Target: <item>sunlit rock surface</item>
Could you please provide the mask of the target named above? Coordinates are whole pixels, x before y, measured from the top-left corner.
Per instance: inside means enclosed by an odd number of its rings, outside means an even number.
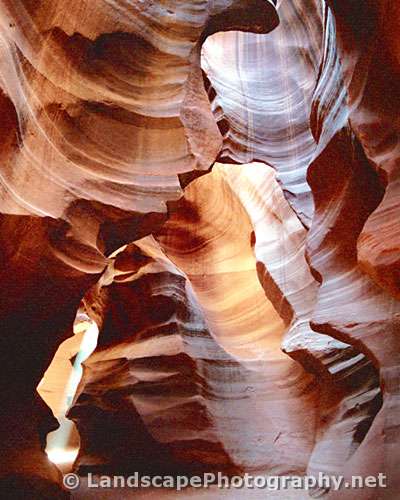
[[[191,282],[165,256],[155,241],[143,239],[119,254],[105,277],[102,289],[91,292],[85,301],[89,314],[101,311],[102,323],[97,351],[84,363],[84,375],[69,417],[75,420],[80,431],[82,447],[77,463],[80,469],[115,471],[155,470],[166,473],[176,472],[266,470],[284,473],[304,471],[312,444],[314,422],[305,418],[315,405],[316,391],[312,376],[302,372],[301,367],[284,356],[273,341],[269,344],[268,315],[262,322],[266,325],[263,332],[252,317],[253,305],[251,299],[240,306],[234,302],[235,296],[226,296],[224,305],[214,297],[218,310],[228,309],[222,318],[232,323],[238,314],[247,327],[235,332],[245,346],[245,331],[264,335],[252,350],[235,348],[236,342],[225,341],[213,321],[205,322],[217,311],[204,312],[206,297],[192,288]],[[246,285],[246,279],[239,277],[239,281]],[[99,437],[109,435],[107,442]],[[235,272],[226,272],[233,278]],[[236,310],[233,317],[232,305]]]
[[[398,429],[400,423],[399,392],[400,258],[399,200],[400,8],[391,0],[293,0],[155,1],[96,1],[0,0],[0,310],[1,314],[0,381],[0,497],[64,498],[59,472],[45,457],[46,435],[58,425],[36,389],[61,343],[72,335],[74,319],[83,306],[100,331],[98,347],[84,363],[83,377],[68,415],[76,422],[81,439],[77,471],[190,473],[222,470],[230,473],[299,474],[388,475],[389,488],[313,492],[330,498],[395,499],[400,491]]]

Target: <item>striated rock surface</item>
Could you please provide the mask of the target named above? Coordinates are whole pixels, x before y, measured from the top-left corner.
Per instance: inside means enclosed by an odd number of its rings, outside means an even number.
[[[322,284],[313,320],[314,326],[356,346],[370,358],[379,369],[383,400],[383,404],[361,446],[344,468],[346,474],[385,472],[389,476],[390,488],[378,494],[383,498],[391,498],[398,493],[398,476],[392,468],[397,461],[394,429],[398,426],[398,410],[396,402],[398,362],[397,358],[399,305],[394,284],[396,277],[396,260],[397,218],[393,216],[398,140],[396,106],[399,84],[393,28],[399,21],[399,12],[387,2],[366,2],[361,5],[334,2],[328,17],[327,32],[332,36],[336,31],[337,48],[331,50],[332,57],[324,62],[321,73],[321,79],[330,74],[330,90],[319,103],[319,111],[325,110],[324,149],[309,171],[309,178],[317,208],[314,227],[309,237],[309,252],[311,265],[319,275]],[[328,193],[321,183],[321,172],[332,173],[333,189]],[[334,85],[332,75],[337,75],[339,70],[343,83],[342,90],[338,84]],[[332,116],[339,100],[343,103],[341,116]],[[360,492],[359,498],[369,498],[370,492]],[[352,498],[350,492],[345,492],[341,497]],[[348,131],[339,131],[345,125]],[[344,217],[350,210],[352,216]]]
[[[219,30],[238,29],[268,32],[278,24],[278,18],[273,2],[203,2],[199,4],[164,4],[121,2],[91,3],[80,1],[63,5],[45,1],[36,2],[3,0],[0,4],[0,73],[2,130],[1,137],[1,187],[0,196],[3,286],[1,293],[2,323],[0,359],[3,371],[1,397],[5,404],[0,426],[5,434],[1,455],[7,471],[24,474],[19,452],[32,445],[38,448],[38,457],[31,461],[32,475],[41,461],[50,481],[54,480],[33,423],[27,426],[25,416],[32,408],[35,389],[60,342],[70,334],[76,310],[86,290],[97,281],[107,264],[107,255],[122,245],[152,232],[166,219],[166,200],[177,199],[181,194],[180,176],[193,170],[206,171],[212,164],[220,149],[220,136],[209,107],[200,67],[200,47],[206,37]],[[15,434],[27,434],[26,443],[8,434],[11,414],[19,422]]]
[[[0,0],[0,344],[0,497],[61,498],[67,495],[58,485],[61,477],[45,456],[46,434],[58,425],[35,390],[61,342],[71,335],[74,319],[82,303],[101,331],[97,348],[88,360],[69,417],[76,422],[82,442],[76,465],[78,472],[196,473],[200,471],[255,472],[282,474],[387,475],[389,488],[312,492],[334,498],[395,499],[400,489],[398,469],[400,276],[399,167],[400,8],[391,0],[230,0],[62,2],[18,0]]]
[[[317,429],[314,448],[309,462],[308,473],[315,474],[320,471],[326,473],[337,473],[361,443],[382,403],[378,374],[371,361],[356,348],[326,335],[317,334],[310,326],[310,318],[316,306],[318,288],[306,260],[306,239],[307,233],[286,201],[272,171],[261,165],[253,164],[234,169],[225,167],[224,172],[231,187],[240,199],[251,218],[255,233],[255,244],[254,249],[259,277],[267,296],[288,324],[282,343],[282,350],[301,363],[307,371],[315,374],[321,382],[317,415]]]
[[[310,130],[310,111],[313,93],[323,55],[322,47],[323,3],[317,0],[281,1],[279,8],[280,25],[271,34],[254,36],[250,33],[219,33],[209,38],[203,46],[203,66],[210,83],[209,94],[213,111],[223,137],[223,148],[220,155],[220,161],[246,163],[259,160],[273,167],[277,172],[277,180],[282,186],[286,197],[295,208],[298,215],[306,226],[311,223],[313,204],[306,178],[306,172],[317,146]]]
[[[276,26],[278,19],[273,2],[241,1],[187,3],[107,2],[98,5],[77,1],[72,4],[57,7],[44,0],[35,5],[29,2],[4,0],[1,5],[2,23],[2,64],[0,70],[3,91],[12,102],[5,101],[6,106],[14,106],[18,122],[19,148],[9,140],[4,152],[2,176],[2,213],[45,215],[70,220],[75,200],[87,200],[142,214],[166,212],[165,202],[181,195],[179,175],[196,170],[208,170],[220,150],[220,138],[211,113],[200,70],[200,49],[202,41],[214,32],[231,28],[268,32]],[[45,185],[46,196],[41,195]]]
[[[85,300],[88,313],[101,318],[100,340],[96,352],[85,362],[84,375],[69,415],[77,424],[83,442],[77,464],[79,470],[104,471],[136,471],[175,473],[209,471],[235,472],[266,469],[278,473],[303,472],[312,444],[314,419],[304,419],[308,413],[313,414],[317,392],[313,377],[302,372],[300,366],[283,356],[272,340],[269,353],[259,348],[246,348],[245,333],[238,322],[237,339],[224,341],[205,299],[192,275],[183,275],[163,253],[156,242],[147,238],[137,242],[118,255],[102,283]],[[222,321],[247,321],[247,332],[252,324],[265,336],[261,345],[268,347],[268,316],[263,319],[264,333],[248,314],[253,311],[251,291],[247,284],[248,296],[240,308],[234,301],[234,294],[225,297],[225,303],[218,301],[218,310],[228,310],[222,315]],[[236,347],[240,335],[244,349]],[[245,278],[238,276],[239,284],[246,284]],[[212,281],[210,273],[203,279]],[[110,435],[106,441],[99,436]]]

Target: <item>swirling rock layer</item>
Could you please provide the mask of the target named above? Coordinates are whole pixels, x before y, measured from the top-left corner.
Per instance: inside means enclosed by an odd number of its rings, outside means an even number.
[[[328,474],[358,475],[387,474],[389,488],[323,492],[334,498],[395,498],[399,490],[398,464],[400,271],[399,264],[399,158],[400,9],[392,1],[296,0],[277,2],[272,0],[96,1],[0,0],[0,309],[1,313],[0,378],[0,491],[22,496],[30,488],[32,498],[64,498],[57,471],[44,455],[46,434],[56,426],[50,411],[38,397],[35,390],[60,343],[71,334],[76,311],[83,306],[100,328],[99,345],[84,365],[84,375],[69,413],[82,436],[77,471],[193,473],[203,471]]]
[[[107,278],[114,274],[112,282],[88,297],[89,314],[103,310],[101,340],[97,350],[85,364],[85,374],[70,416],[76,420],[86,443],[91,432],[86,427],[99,411],[99,420],[90,427],[103,434],[103,412],[113,421],[110,414],[118,407],[126,416],[138,413],[143,426],[152,437],[136,448],[139,462],[152,441],[156,440],[160,451],[164,445],[183,469],[271,470],[283,473],[304,471],[311,448],[314,423],[304,417],[313,411],[317,390],[313,377],[303,372],[300,366],[283,355],[274,337],[283,324],[265,297],[254,270],[237,270],[238,257],[248,266],[244,255],[237,255],[232,267],[218,273],[222,279],[220,285],[214,273],[188,274],[186,279],[163,253],[157,244],[141,240],[135,249],[130,247],[118,256]],[[90,454],[84,446],[78,465],[90,464]],[[118,461],[108,455],[102,467],[117,467]],[[245,292],[248,298],[239,304],[237,299],[244,296],[232,287],[232,281]],[[126,467],[134,468],[136,464],[125,451],[119,455],[126,458]],[[229,338],[227,331],[234,322],[238,324],[236,334]],[[109,406],[107,400],[122,397],[123,403]],[[106,442],[106,454],[119,448]],[[173,462],[164,459],[159,467],[171,467]],[[214,283],[212,294],[206,292],[205,286]],[[180,455],[181,441],[185,444],[185,454]],[[201,186],[206,177],[192,184]],[[276,324],[269,324],[276,314]],[[214,459],[206,455],[213,450]],[[123,262],[123,275],[118,268]],[[155,466],[150,458],[147,466]],[[108,379],[114,388],[103,382]],[[137,271],[138,260],[143,266]],[[121,308],[125,313],[121,323]],[[217,265],[227,263],[215,261]]]

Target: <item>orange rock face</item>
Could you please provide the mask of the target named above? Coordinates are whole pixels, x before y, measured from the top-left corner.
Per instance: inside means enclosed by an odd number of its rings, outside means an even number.
[[[0,497],[67,498],[58,471],[45,457],[46,435],[58,424],[35,390],[61,342],[70,336],[78,308],[96,321],[100,333],[97,348],[84,363],[83,376],[67,416],[76,423],[82,444],[75,464],[77,472],[190,474],[206,472],[280,474],[387,475],[388,488],[314,492],[333,498],[396,498],[400,487],[398,439],[399,407],[400,243],[399,204],[400,11],[394,1],[297,0],[103,1],[0,0],[0,335]]]

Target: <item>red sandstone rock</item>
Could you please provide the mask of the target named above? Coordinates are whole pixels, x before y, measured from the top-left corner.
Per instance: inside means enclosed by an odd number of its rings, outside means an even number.
[[[301,0],[280,2],[251,0],[188,2],[67,2],[0,0],[0,309],[1,313],[0,382],[0,496],[7,498],[30,491],[30,498],[63,498],[58,473],[44,455],[45,437],[57,424],[34,391],[60,343],[72,333],[72,323],[82,300],[101,332],[98,348],[86,362],[84,375],[69,416],[77,422],[82,441],[77,464],[79,470],[126,472],[133,470],[187,472],[222,469],[231,472],[259,471],[270,473],[388,474],[389,489],[330,492],[331,498],[395,498],[399,489],[397,439],[400,294],[398,193],[399,189],[399,7],[391,0]]]

